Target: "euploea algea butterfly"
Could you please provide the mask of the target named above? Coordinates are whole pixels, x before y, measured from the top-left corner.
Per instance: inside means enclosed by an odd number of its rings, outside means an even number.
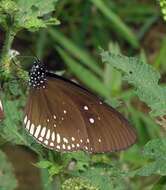
[[[47,71],[44,65],[40,61],[36,61],[30,70],[29,81],[30,90],[28,99],[25,110],[24,125],[26,129],[36,140],[47,148],[62,152],[68,152],[81,150],[93,153],[97,153],[119,151],[125,149],[135,143],[136,139],[135,130],[130,125],[128,121],[117,111],[103,102],[89,91],[70,81]]]

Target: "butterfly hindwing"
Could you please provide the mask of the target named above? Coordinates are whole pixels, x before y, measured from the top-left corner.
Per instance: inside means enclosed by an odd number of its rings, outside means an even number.
[[[71,82],[55,76],[47,76],[45,83],[44,88],[31,88],[25,112],[24,124],[29,133],[39,142],[49,148],[64,152],[80,150],[91,152],[109,152],[121,150],[127,148],[135,142],[136,136],[134,131],[126,119],[118,112],[104,103],[98,98],[86,90]]]

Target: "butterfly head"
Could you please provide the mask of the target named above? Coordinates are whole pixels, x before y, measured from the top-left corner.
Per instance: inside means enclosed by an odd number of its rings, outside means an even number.
[[[29,85],[30,87],[39,89],[40,88],[45,88],[46,74],[46,69],[44,65],[39,61],[37,61],[39,60],[35,61],[30,71],[29,76]]]

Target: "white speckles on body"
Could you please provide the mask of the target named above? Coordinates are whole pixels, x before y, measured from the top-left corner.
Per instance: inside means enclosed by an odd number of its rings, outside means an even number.
[[[49,128],[46,135],[46,139],[49,139],[50,137],[50,130]]]
[[[60,143],[61,142],[61,138],[58,132],[56,135],[57,141],[57,143]]]
[[[84,106],[84,110],[88,110],[89,109],[88,106]]]
[[[89,121],[92,125],[95,121],[93,118],[90,118]]]
[[[31,124],[30,130],[30,134],[33,135],[34,133],[34,128],[35,128],[34,124]]]
[[[38,127],[37,127],[34,135],[37,139],[39,134],[40,133],[41,127],[41,125],[38,125]]]
[[[44,137],[46,132],[46,127],[43,127],[41,132],[41,136]]]

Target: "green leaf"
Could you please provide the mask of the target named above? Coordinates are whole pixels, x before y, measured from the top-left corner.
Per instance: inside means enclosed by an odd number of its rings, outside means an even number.
[[[88,167],[90,163],[90,159],[89,155],[81,151],[77,152],[73,152],[68,154],[69,153],[64,154],[63,157],[64,163],[68,164],[69,163],[73,160],[76,161],[75,167],[73,169],[76,171],[85,171],[85,167],[86,168]]]
[[[52,166],[52,162],[45,160],[41,160],[43,161],[40,161],[35,164],[34,165],[39,168],[43,168],[44,169],[49,167]]]
[[[111,166],[107,167],[103,167],[102,165],[98,166],[98,165],[96,166],[91,168],[82,173],[80,173],[80,177],[84,177],[90,181],[93,184],[101,190],[127,190],[128,187],[123,187],[124,183],[123,179],[122,178],[123,175],[122,174],[123,172],[117,168],[115,168]]]
[[[121,55],[114,55],[107,51],[103,51],[101,54],[102,58],[102,62],[110,64],[113,67],[120,71],[124,74],[123,78],[126,80],[136,88],[136,93],[142,101],[143,101],[152,109],[151,114],[152,116],[165,115],[166,113],[166,89],[165,87],[161,87],[158,83],[159,83],[160,75],[158,71],[154,69],[151,65],[144,63],[142,59],[137,58],[133,57],[128,57]]]
[[[55,5],[57,1],[58,0],[51,0],[47,1],[43,0],[16,0],[15,2],[11,0],[5,1],[7,0],[3,0],[1,5],[0,6],[0,13],[4,16],[3,18],[3,22],[1,20],[1,22],[9,28],[13,27],[12,28],[12,30],[16,32],[24,28],[25,28],[31,31],[35,31],[41,28],[44,28],[48,26],[46,25],[54,25],[59,24],[58,20],[52,17],[51,18],[51,14],[55,9]],[[4,20],[5,22],[6,20],[6,24],[4,24]],[[10,23],[8,22],[9,20],[10,18]]]
[[[64,183],[62,185],[62,190],[99,190],[99,188],[98,188],[93,185],[87,180],[77,177],[75,178],[70,178],[64,181]]]
[[[17,181],[14,174],[13,168],[10,162],[8,161],[7,160],[6,156],[1,150],[0,153],[0,189],[3,190],[14,190],[17,186]]]
[[[162,138],[164,139],[158,139],[152,140],[147,143],[144,148],[143,155],[151,160],[152,161],[143,167],[137,170],[136,169],[136,174],[142,176],[149,176],[154,174],[164,176],[166,175],[166,138]]]

